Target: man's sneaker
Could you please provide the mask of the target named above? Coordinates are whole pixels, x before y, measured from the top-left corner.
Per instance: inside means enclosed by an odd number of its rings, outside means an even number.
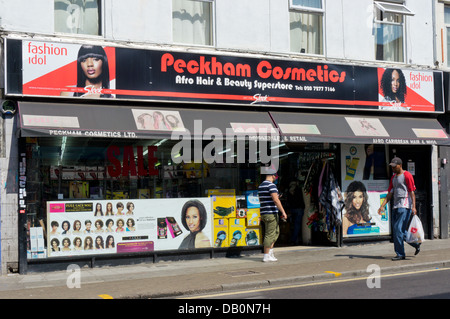
[[[277,259],[269,254],[264,254],[263,261],[264,262],[273,262],[277,261]]]
[[[273,261],[277,261],[278,260],[274,255],[273,250],[269,251],[270,258],[271,256],[273,260]]]

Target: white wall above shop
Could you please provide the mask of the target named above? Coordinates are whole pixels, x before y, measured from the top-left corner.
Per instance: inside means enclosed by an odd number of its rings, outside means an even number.
[[[335,59],[353,63],[364,63],[383,64],[383,61],[375,61],[374,0],[323,0],[323,39],[323,55],[310,55],[291,52],[290,40],[289,0],[217,0],[213,3],[215,8],[212,19],[214,39],[212,45],[205,48],[234,51],[289,55],[303,59]],[[34,34],[68,39],[72,38],[77,41],[99,41],[161,45],[176,45],[173,40],[172,19],[172,0],[137,0],[121,1],[105,0],[101,1],[100,27],[102,31],[100,36],[89,36],[55,33],[55,0],[49,0],[0,0],[0,28],[5,33],[24,33],[35,36]],[[404,30],[405,36],[404,47],[406,58],[404,64],[422,67],[434,67],[435,58],[434,43],[436,36],[433,25],[435,17],[433,1],[407,0],[403,3],[413,12],[414,16],[404,16]],[[182,49],[191,47],[182,45]]]

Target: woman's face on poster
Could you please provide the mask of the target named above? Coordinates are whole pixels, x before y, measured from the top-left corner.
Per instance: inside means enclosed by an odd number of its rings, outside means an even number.
[[[195,232],[200,230],[200,215],[199,210],[195,207],[189,207],[186,212],[186,222],[191,232]]]
[[[363,192],[359,191],[355,191],[353,194],[353,198],[352,203],[354,208],[358,210],[360,210],[362,205],[364,201],[364,196]]]
[[[90,57],[81,61],[81,67],[84,73],[88,79],[95,79],[101,76],[102,72],[103,62],[100,58]]]
[[[397,93],[398,90],[400,86],[400,76],[399,74],[395,69],[392,73],[391,82],[391,88],[393,93]]]

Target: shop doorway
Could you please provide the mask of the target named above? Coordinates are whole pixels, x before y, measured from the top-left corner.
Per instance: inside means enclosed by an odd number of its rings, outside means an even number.
[[[431,205],[432,200],[431,177],[431,147],[429,146],[418,147],[408,146],[391,146],[389,152],[391,160],[395,156],[401,157],[403,164],[403,169],[408,171],[413,175],[416,187],[416,208],[423,225],[426,239],[431,239],[433,235],[433,219]]]
[[[337,246],[341,245],[341,236],[340,227],[334,227],[333,218],[323,210],[319,210],[319,196],[318,189],[321,177],[323,184],[330,174],[320,175],[326,163],[327,167],[326,172],[333,172],[334,177],[340,181],[339,158],[337,145],[331,144],[324,148],[321,144],[305,145],[296,145],[289,145],[289,154],[281,159],[279,173],[280,179],[278,187],[281,195],[282,193],[281,201],[285,209],[288,216],[287,223],[280,223],[280,235],[277,245],[330,245]],[[294,188],[301,191],[295,192],[295,196],[303,196],[302,201],[293,200],[298,204],[294,207],[289,192],[294,193]],[[303,213],[299,220],[293,209],[302,206]]]

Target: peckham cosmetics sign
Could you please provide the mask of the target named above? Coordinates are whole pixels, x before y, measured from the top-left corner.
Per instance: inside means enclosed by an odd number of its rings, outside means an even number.
[[[7,39],[7,77],[6,94],[12,96],[17,95],[74,98],[115,99],[177,102],[182,103],[211,103],[224,105],[283,106],[303,108],[328,108],[420,112],[443,112],[443,72],[426,70],[392,69],[323,63],[315,63],[288,59],[261,59],[238,56],[214,55],[174,52],[79,44]]]

